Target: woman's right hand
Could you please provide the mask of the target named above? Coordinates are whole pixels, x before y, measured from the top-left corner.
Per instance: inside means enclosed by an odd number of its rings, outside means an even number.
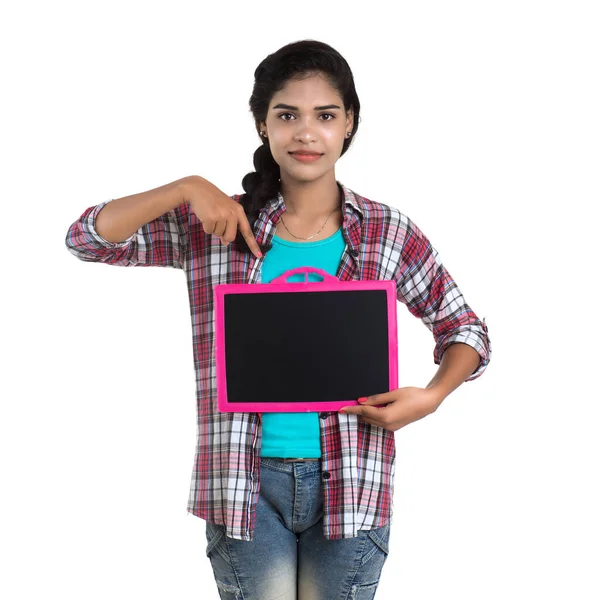
[[[235,239],[238,228],[252,251],[257,257],[263,256],[251,229],[245,212],[241,204],[235,201],[210,182],[201,176],[193,175],[184,179],[182,186],[183,202],[189,205],[192,211],[202,223],[205,232],[219,237],[225,246]]]

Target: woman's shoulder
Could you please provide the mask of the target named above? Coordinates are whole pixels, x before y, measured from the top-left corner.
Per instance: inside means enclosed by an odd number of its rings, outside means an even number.
[[[345,190],[345,198],[361,212],[364,217],[375,219],[387,219],[395,223],[406,227],[412,223],[408,216],[397,207],[392,204],[365,196],[343,186]]]

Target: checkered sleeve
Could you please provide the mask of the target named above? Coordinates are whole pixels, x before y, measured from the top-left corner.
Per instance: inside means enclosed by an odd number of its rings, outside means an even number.
[[[119,266],[155,266],[183,268],[187,244],[188,205],[183,203],[142,226],[127,239],[119,242],[110,242],[98,234],[95,228],[96,216],[108,202],[103,202],[95,206],[87,208],[80,217],[68,229],[65,240],[67,249],[80,260],[91,262],[98,262]]]

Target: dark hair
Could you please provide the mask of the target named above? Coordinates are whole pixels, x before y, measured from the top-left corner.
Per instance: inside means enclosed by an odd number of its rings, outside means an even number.
[[[245,175],[241,185],[246,192],[240,196],[240,201],[252,229],[260,211],[269,200],[276,197],[280,189],[280,169],[271,152],[268,138],[260,135],[260,124],[265,121],[272,96],[281,89],[289,80],[300,80],[316,74],[324,76],[328,82],[340,95],[347,113],[352,108],[354,118],[351,136],[344,141],[341,156],[347,151],[358,129],[360,105],[351,70],[343,56],[329,45],[315,40],[301,40],[284,46],[274,53],[269,55],[259,64],[254,73],[255,81],[249,105],[254,118],[257,131],[263,142],[254,152],[253,163],[256,170]],[[235,239],[237,251],[251,252],[243,236],[239,232]]]

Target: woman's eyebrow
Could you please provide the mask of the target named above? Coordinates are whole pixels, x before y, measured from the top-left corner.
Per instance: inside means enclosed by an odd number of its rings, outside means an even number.
[[[290,110],[299,111],[298,107],[281,103],[274,105],[273,109],[286,109]],[[334,109],[339,109],[342,107],[332,104],[320,106],[314,108],[315,111],[331,109],[336,108]]]

